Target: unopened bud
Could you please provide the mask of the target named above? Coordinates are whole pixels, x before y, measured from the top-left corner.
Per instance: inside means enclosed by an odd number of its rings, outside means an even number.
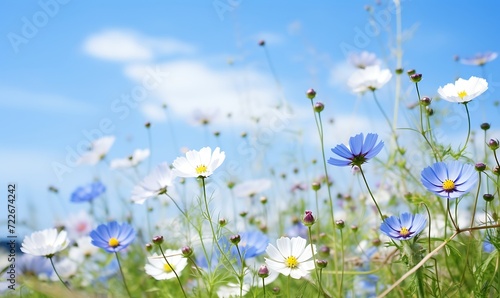
[[[241,238],[240,235],[236,234],[238,235],[232,235],[230,238],[231,243],[235,245],[236,245],[240,242]]]
[[[308,227],[312,226],[315,222],[315,219],[312,213],[312,211],[308,210],[306,210],[302,221],[304,225]]]
[[[422,97],[420,100],[420,104],[423,106],[429,106],[431,104],[432,100],[431,98],[427,97]]]
[[[326,260],[322,260],[323,259],[319,260],[316,260],[316,263],[317,267],[322,269],[326,267],[328,265],[328,261]]]
[[[158,245],[162,244],[164,240],[163,236],[154,236],[152,240],[153,243]]]
[[[480,172],[484,171],[486,169],[486,165],[484,163],[480,162],[481,163],[476,163],[475,165],[475,169]]]
[[[422,74],[418,74],[416,73],[411,75],[410,74],[410,78],[412,82],[416,83],[420,82],[422,78]]]
[[[314,107],[314,111],[318,113],[322,112],[324,109],[324,104],[320,102],[316,102],[318,103],[315,103]]]
[[[266,265],[261,265],[258,271],[258,276],[262,278],[264,278],[268,277],[270,273],[269,270]]]
[[[307,90],[306,95],[310,100],[311,98],[311,100],[315,98],[316,95],[316,91],[315,90],[311,88],[312,89]]]
[[[189,246],[185,246],[183,247],[182,247],[181,251],[183,256],[187,258],[188,257],[190,257],[193,253],[193,251],[191,247]]]
[[[495,197],[491,194],[484,194],[483,197],[484,200],[488,202],[491,202],[494,198]]]
[[[489,127],[491,127],[489,123],[482,123],[480,126],[481,129],[486,131],[487,130],[491,128]]]

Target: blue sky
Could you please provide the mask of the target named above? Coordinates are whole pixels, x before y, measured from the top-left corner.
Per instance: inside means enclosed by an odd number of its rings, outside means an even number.
[[[315,144],[309,136],[315,128],[304,91],[312,87],[318,91],[318,99],[326,104],[324,119],[334,118],[336,124],[327,130],[327,146],[347,141],[350,135],[367,129],[384,130],[386,125],[367,99],[352,94],[344,84],[351,70],[346,61],[345,48],[376,53],[386,67],[393,69],[396,65],[387,44],[394,44],[395,14],[372,1],[318,1],[314,2],[225,0],[215,1],[144,1],[140,3],[117,1],[1,1],[0,6],[0,99],[2,143],[0,150],[1,180],[19,183],[19,215],[27,218],[29,208],[44,208],[55,199],[46,191],[50,184],[61,189],[61,198],[67,199],[74,188],[91,180],[97,171],[89,167],[70,167],[64,174],[54,172],[54,163],[66,164],[69,152],[85,142],[89,133],[98,129],[102,122],[117,139],[109,154],[110,159],[125,157],[135,149],[148,147],[148,138],[143,124],[152,121],[153,150],[152,165],[163,161],[172,162],[180,153],[180,147],[198,149],[206,145],[215,146],[219,143],[209,135],[216,130],[223,132],[219,142],[232,145],[222,149],[234,153],[241,141],[238,134],[254,130],[250,117],[274,117],[270,109],[285,98],[295,112],[286,121],[286,130],[276,133],[276,138],[294,142],[282,151],[292,153],[298,141]],[[421,93],[434,97],[438,87],[454,81],[456,77],[483,76],[479,67],[461,65],[453,61],[453,55],[471,56],[479,52],[499,51],[500,45],[494,25],[500,4],[489,1],[468,2],[402,1],[403,37],[403,67],[416,69],[423,74]],[[484,68],[491,89],[483,97],[474,119],[475,124],[486,121],[499,126],[499,109],[491,109],[493,101],[500,99],[498,91],[500,63],[496,60]],[[192,123],[195,111],[216,116],[208,129]],[[391,84],[380,92],[380,98],[392,116]],[[407,104],[416,98],[411,84],[403,77]],[[142,102],[132,101],[130,106],[121,100],[144,91]],[[364,5],[375,6],[372,24]],[[266,50],[279,82],[278,85],[266,58]],[[260,39],[266,40],[266,48],[257,46]],[[381,32],[373,36],[371,24]],[[405,122],[405,113],[401,113],[401,127]],[[230,112],[234,115],[230,120],[225,115]],[[167,104],[167,113],[161,108]]]

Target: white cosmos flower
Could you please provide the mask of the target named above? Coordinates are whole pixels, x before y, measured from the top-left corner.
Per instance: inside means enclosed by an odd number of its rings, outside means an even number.
[[[72,246],[70,247],[68,255],[70,259],[79,264],[83,263],[84,261],[94,255],[98,252],[99,248],[91,243],[92,239],[90,236],[84,236],[76,240],[76,246]]]
[[[172,170],[171,171],[167,163],[161,163],[147,176],[137,185],[133,188],[132,193],[131,200],[138,204],[142,204],[146,199],[157,196],[161,194],[165,194],[167,192],[167,188],[173,186],[173,181],[176,177]]]
[[[251,180],[245,181],[236,185],[233,190],[236,197],[252,197],[270,188],[272,183],[271,180],[267,179],[257,179],[255,180]]]
[[[111,161],[110,166],[112,169],[127,168],[134,167],[150,156],[150,150],[148,149],[136,149],[131,156],[125,158],[119,159],[115,159]]]
[[[64,222],[64,226],[69,238],[73,240],[90,234],[94,227],[94,220],[92,216],[88,212],[84,210],[79,210],[81,211],[75,214],[70,214]]]
[[[269,269],[277,271],[286,276],[291,276],[292,278],[299,279],[309,274],[309,272],[315,268],[314,262],[311,258],[313,257],[313,250],[316,255],[316,247],[313,243],[306,246],[307,242],[306,240],[300,237],[296,237],[290,238],[286,237],[282,237],[276,241],[277,245],[277,248],[271,244],[268,245],[266,252],[270,257],[264,259]]]
[[[163,251],[165,256],[161,255],[154,254],[150,257],[148,257],[149,264],[146,264],[144,268],[147,274],[151,276],[157,280],[164,280],[169,279],[176,278],[174,271],[174,269],[178,276],[181,272],[187,265],[187,258],[183,257],[181,250],[167,250],[169,249]],[[165,257],[168,261],[168,263],[166,262]]]
[[[380,69],[379,65],[366,66],[368,67],[361,69],[357,69],[351,76],[348,81],[348,85],[351,90],[356,93],[363,93],[367,91],[373,91],[381,88],[391,79],[392,75],[389,69]]]
[[[438,92],[441,97],[445,100],[451,102],[462,103],[466,103],[485,92],[488,88],[488,84],[486,80],[482,78],[472,76],[467,80],[460,78],[453,84],[451,82],[443,87],[439,87]]]
[[[69,242],[67,238],[67,231],[62,231],[58,233],[57,229],[53,228],[35,232],[30,235],[25,237],[22,244],[21,251],[28,254],[39,256],[52,257],[56,253],[63,250],[68,246]]]
[[[227,298],[238,297],[244,296],[248,293],[250,289],[250,285],[245,283],[242,286],[241,292],[241,296],[240,295],[240,285],[236,283],[228,283],[227,285],[223,286],[220,287],[217,291],[217,296],[220,298]]]
[[[378,65],[380,64],[380,62],[377,58],[375,54],[370,52],[364,51],[360,52],[362,53],[350,53],[348,59],[351,64],[357,68],[359,68],[363,69],[369,66]]]
[[[225,153],[220,151],[220,148],[218,147],[212,152],[211,147],[203,147],[200,151],[192,150],[186,152],[186,157],[179,157],[174,160],[173,164],[174,168],[174,172],[177,176],[182,177],[201,177],[205,178],[213,174],[214,171],[222,164],[225,159]]]
[[[88,151],[82,154],[76,164],[85,164],[94,165],[104,158],[113,144],[115,140],[115,136],[107,136],[94,140],[91,144],[91,146]]]

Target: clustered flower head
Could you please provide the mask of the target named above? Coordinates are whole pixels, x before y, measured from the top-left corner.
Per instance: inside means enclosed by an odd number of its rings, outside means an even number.
[[[92,244],[96,246],[104,249],[108,252],[117,252],[122,250],[129,246],[133,242],[135,238],[135,232],[132,226],[126,223],[119,224],[115,220],[106,224],[101,224],[94,230],[89,234],[92,239]]]
[[[454,161],[449,163],[441,162],[434,163],[433,165],[425,168],[421,173],[421,182],[428,190],[443,198],[454,199],[464,195],[469,192],[479,179],[475,170],[475,166],[467,164],[463,164],[457,161]]]
[[[313,250],[316,255],[316,246],[313,244],[306,245],[307,241],[300,237],[289,238],[287,237],[282,237],[276,241],[277,247],[271,244],[269,244],[266,250],[269,257],[264,259],[269,269],[277,271],[285,276],[289,276],[295,279],[299,279],[309,274],[309,272],[315,268],[314,262],[311,258],[313,257]]]
[[[220,151],[220,149],[218,146],[212,153],[212,149],[209,147],[205,147],[199,150],[201,151],[191,150],[187,152],[185,157],[179,157],[175,159],[173,163],[174,169],[174,174],[180,177],[186,177],[184,178],[192,177],[196,178],[201,177],[205,178],[213,174],[214,171],[222,164],[225,159],[225,153]]]
[[[482,78],[472,76],[467,80],[460,78],[453,84],[451,82],[443,87],[439,87],[438,92],[441,97],[445,100],[451,102],[462,103],[466,103],[477,97],[483,93],[488,89],[488,84],[486,80]]]
[[[364,134],[362,133],[350,138],[349,143],[350,148],[348,148],[343,144],[338,145],[331,151],[346,160],[342,160],[331,158],[328,161],[329,164],[337,166],[359,166],[365,163],[370,159],[376,156],[382,149],[384,145],[384,141],[380,141],[377,145],[378,134],[369,133],[364,140]]]
[[[382,232],[391,238],[397,240],[408,240],[418,235],[426,226],[427,220],[424,215],[418,214],[402,213],[399,218],[395,216],[393,216],[386,218],[380,227],[381,232]]]
[[[63,250],[68,246],[69,242],[67,238],[67,232],[65,231],[58,232],[57,229],[53,228],[35,232],[28,236],[25,236],[21,247],[21,251],[27,254],[38,256],[52,257],[55,254]]]

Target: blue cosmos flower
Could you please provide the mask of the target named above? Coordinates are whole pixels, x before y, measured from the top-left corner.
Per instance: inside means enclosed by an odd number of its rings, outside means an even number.
[[[95,246],[105,249],[108,252],[117,252],[125,248],[133,242],[135,238],[135,232],[132,226],[126,223],[120,225],[115,221],[105,224],[101,224],[94,230],[90,234],[91,239],[92,239],[91,243]]]
[[[303,223],[299,221],[300,222],[295,223],[287,229],[285,233],[286,235],[287,236],[291,238],[296,237],[300,237],[306,239],[308,239],[308,229]]]
[[[393,239],[400,240],[408,240],[419,234],[425,227],[427,222],[425,216],[418,214],[414,215],[409,213],[402,213],[399,218],[394,216],[389,217],[384,220],[380,227],[381,231],[388,236]]]
[[[338,145],[334,148],[331,148],[332,152],[345,159],[346,160],[342,160],[331,158],[328,161],[329,164],[336,166],[359,166],[366,162],[370,159],[374,157],[380,152],[384,145],[383,140],[376,144],[378,136],[378,134],[368,133],[365,140],[363,133],[362,133],[350,138],[349,143],[350,148],[348,148],[343,144]]]
[[[421,183],[430,191],[441,197],[451,199],[457,198],[469,192],[476,183],[478,178],[474,165],[464,164],[456,161],[450,163],[438,162],[424,169],[421,173]]]
[[[106,191],[106,187],[99,181],[97,181],[87,185],[79,187],[72,193],[71,198],[71,202],[77,202],[75,203],[85,202],[89,202],[93,200],[99,196]]]
[[[495,249],[494,245],[487,239],[486,238],[483,242],[483,248],[484,252],[489,253],[493,252]]]

